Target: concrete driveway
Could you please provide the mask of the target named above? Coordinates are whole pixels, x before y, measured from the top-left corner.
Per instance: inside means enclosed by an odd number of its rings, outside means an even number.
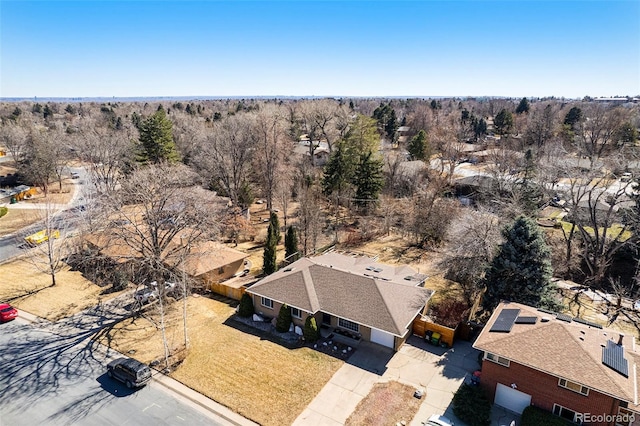
[[[411,425],[419,425],[432,414],[443,414],[461,424],[452,413],[451,401],[454,394],[464,380],[479,368],[478,353],[469,342],[457,342],[453,349],[445,349],[429,345],[419,338],[412,336],[402,348],[396,353],[381,346],[362,341],[357,350],[350,358],[335,374],[293,424],[298,425],[322,425],[331,426],[344,424],[357,405],[369,392],[375,383],[394,380],[426,391],[426,395]]]

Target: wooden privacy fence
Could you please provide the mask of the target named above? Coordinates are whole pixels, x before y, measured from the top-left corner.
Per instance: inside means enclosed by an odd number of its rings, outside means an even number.
[[[449,347],[453,346],[456,330],[442,325],[436,324],[430,321],[423,317],[419,316],[414,321],[412,327],[412,333],[422,338],[424,338],[426,334],[426,331],[438,332],[441,336],[440,341],[447,344]]]
[[[242,295],[246,290],[244,286],[237,288],[231,287],[224,284],[215,283],[210,284],[211,291],[215,293],[238,301],[241,299]]]

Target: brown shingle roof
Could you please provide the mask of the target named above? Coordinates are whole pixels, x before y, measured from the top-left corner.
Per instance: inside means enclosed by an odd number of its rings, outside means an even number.
[[[387,281],[348,271],[333,265],[326,265],[329,258],[321,256],[317,258],[304,258],[254,284],[248,291],[254,294],[278,301],[311,313],[322,311],[370,327],[391,333],[403,337],[409,324],[431,296],[431,291],[405,281],[401,278]],[[333,264],[346,265],[355,265],[359,260],[347,259],[344,255],[332,254]],[[398,271],[402,275],[409,272],[416,273],[411,268],[383,265],[386,269]],[[366,261],[360,260],[361,265],[369,265],[372,259]]]
[[[530,306],[506,302],[499,304],[474,344],[475,348],[502,356],[512,361],[535,369],[557,377],[581,384],[590,388],[636,405],[637,399],[635,390],[637,381],[636,360],[640,355],[636,350],[634,336],[625,336],[623,340],[625,356],[629,363],[629,378],[602,364],[602,349],[609,339],[618,342],[619,332],[608,329],[600,329],[575,322],[567,322],[556,319],[554,315],[541,312]],[[536,324],[514,324],[510,332],[506,333],[489,331],[503,309],[520,309],[519,316],[535,316],[539,318]],[[548,318],[546,322],[540,321],[544,317]]]
[[[246,258],[248,254],[230,248],[218,242],[210,241],[194,243],[185,257],[184,270],[190,277],[197,277],[206,273]],[[170,262],[177,261],[177,257],[174,256],[175,259],[166,259]]]

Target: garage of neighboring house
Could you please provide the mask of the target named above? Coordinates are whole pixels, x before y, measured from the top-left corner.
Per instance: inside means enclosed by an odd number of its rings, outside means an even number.
[[[389,333],[375,329],[376,328],[371,328],[371,332],[370,341],[390,348],[394,350],[394,343],[395,339],[393,335]]]
[[[496,387],[496,390],[494,403],[516,413],[521,414],[525,408],[531,405],[531,395],[522,392],[505,385],[498,383]]]

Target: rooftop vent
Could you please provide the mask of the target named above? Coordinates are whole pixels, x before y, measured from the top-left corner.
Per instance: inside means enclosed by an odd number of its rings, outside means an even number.
[[[283,268],[283,272],[290,272],[294,270],[296,268],[294,267],[289,267],[284,269]]]
[[[541,322],[549,322],[550,320],[550,318],[546,316],[544,316],[541,318]]]

